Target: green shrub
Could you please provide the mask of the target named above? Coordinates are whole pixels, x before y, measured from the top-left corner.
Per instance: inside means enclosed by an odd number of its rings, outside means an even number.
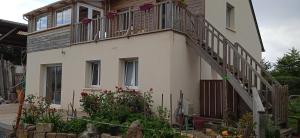
[[[70,133],[79,134],[85,131],[86,129],[87,121],[86,121],[83,119],[73,119],[69,121],[67,121],[65,122],[63,127],[62,128],[62,132],[66,133]]]
[[[137,120],[140,121],[143,129],[143,133],[145,138],[160,137],[168,138],[179,137],[179,135],[171,126],[168,121],[169,113],[166,108],[160,107],[157,108],[157,114],[154,114],[151,109],[153,102],[151,92],[153,91],[151,90],[145,93],[138,92],[134,90],[124,89],[117,87],[116,92],[107,91],[103,91],[99,93],[95,94],[82,93],[81,103],[83,110],[87,112],[90,116],[90,120],[95,123],[96,127],[100,130],[98,131],[101,132],[109,133],[111,129],[119,128],[122,135],[126,135],[127,130],[131,123]]]

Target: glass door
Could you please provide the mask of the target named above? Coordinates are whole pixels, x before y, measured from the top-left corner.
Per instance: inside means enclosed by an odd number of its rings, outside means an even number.
[[[52,65],[47,67],[46,85],[46,98],[53,104],[61,104],[61,88],[62,70],[62,66],[60,65]]]

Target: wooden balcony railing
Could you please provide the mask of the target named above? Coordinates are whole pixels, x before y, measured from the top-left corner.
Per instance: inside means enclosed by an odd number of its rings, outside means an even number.
[[[149,6],[149,9],[138,9],[134,10],[130,9],[124,12],[114,14],[108,17],[102,17],[85,21],[78,23],[72,25],[72,36],[71,40],[72,44],[83,43],[88,42],[108,39],[140,34],[166,30],[171,29],[181,32],[185,32],[189,31],[193,29],[191,25],[192,14],[184,7],[180,5],[175,2],[168,1],[158,3]]]

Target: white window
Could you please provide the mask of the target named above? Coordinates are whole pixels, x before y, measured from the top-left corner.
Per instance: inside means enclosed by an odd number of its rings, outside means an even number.
[[[93,86],[100,86],[100,82],[101,68],[101,62],[99,61],[89,61],[88,64],[89,64],[90,74],[90,85]]]
[[[72,23],[71,22],[71,8],[63,8],[65,9],[58,10],[56,13],[56,25],[58,26],[68,24]]]
[[[227,3],[226,6],[226,28],[231,29],[235,29],[235,20],[234,22],[235,18],[234,16],[235,16],[234,8],[231,4]]]
[[[129,11],[127,10],[125,11],[119,12],[118,15],[118,23],[119,31],[124,31],[128,30],[129,24]]]
[[[43,15],[45,16],[41,16],[37,17],[36,22],[36,31],[47,29],[48,23],[47,15]]]
[[[125,86],[131,87],[133,88],[138,86],[138,60],[136,59],[134,60],[126,60],[125,63],[125,73],[124,77]]]
[[[61,104],[61,97],[62,79],[62,65],[60,64],[56,65],[47,65],[46,76],[46,95],[45,97],[53,104]]]

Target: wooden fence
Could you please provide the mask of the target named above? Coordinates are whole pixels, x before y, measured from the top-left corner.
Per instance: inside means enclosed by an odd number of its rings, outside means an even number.
[[[289,97],[288,92],[288,87],[287,85],[281,86],[283,85],[274,85],[273,88],[272,99],[272,103],[274,119],[277,125],[282,125],[286,126],[288,124],[286,124],[288,120],[288,101]]]
[[[14,86],[18,84],[22,75],[16,73],[16,69],[15,65],[14,65],[8,61],[4,60],[5,59],[0,59],[0,97],[4,98],[6,100],[15,100],[16,98],[15,88]]]
[[[200,83],[200,115],[204,117],[215,118],[223,119],[223,113],[225,108],[223,104],[224,96],[224,92],[223,85],[224,81],[222,80],[201,80]],[[251,110],[246,106],[246,104],[240,97],[238,94],[229,83],[227,83],[227,87],[228,103],[227,101],[229,115],[233,118],[238,118],[243,114]]]

